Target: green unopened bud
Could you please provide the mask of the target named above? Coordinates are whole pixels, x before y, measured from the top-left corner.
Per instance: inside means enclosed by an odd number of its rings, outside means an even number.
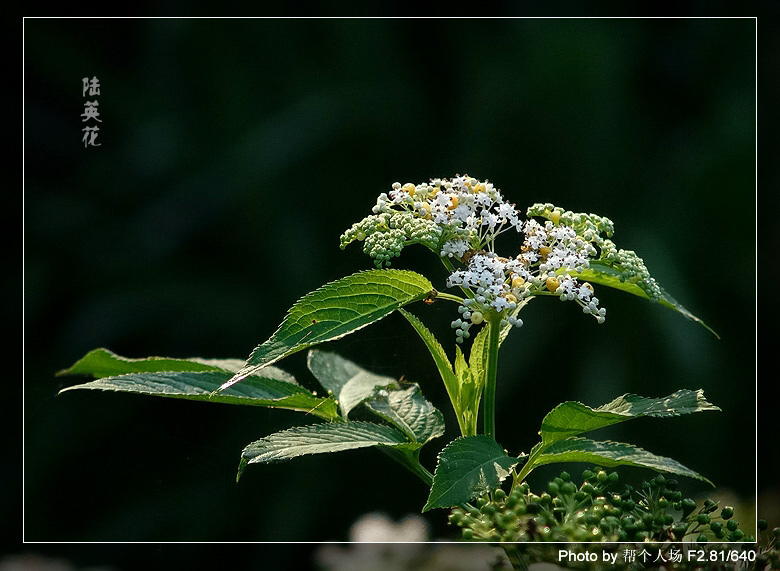
[[[730,541],[737,541],[741,540],[744,536],[744,534],[741,530],[737,529],[730,533],[728,537]]]
[[[687,524],[680,522],[672,526],[672,531],[674,535],[676,540],[681,541],[687,531]]]
[[[512,526],[516,520],[516,516],[512,511],[506,512],[502,515],[501,520],[502,524],[507,528]]]
[[[584,480],[588,480],[594,476],[594,473],[590,470],[587,469],[582,472],[582,477]]]
[[[565,482],[567,482],[569,481],[571,477],[569,473],[565,471],[562,471],[560,475],[561,479]]]
[[[693,499],[687,498],[682,500],[682,505],[683,517],[687,517],[696,507],[696,503]]]
[[[715,533],[716,533],[721,530],[723,526],[721,522],[717,521],[714,521],[710,523],[710,529]]]
[[[738,528],[738,524],[737,522],[733,520],[729,520],[726,525],[729,531],[734,531]]]
[[[667,489],[667,493],[663,495],[668,499],[673,502],[677,502],[681,501],[682,497],[682,493],[679,491],[672,491]]]
[[[552,495],[553,495],[557,496],[560,490],[560,489],[558,484],[554,482],[550,482],[548,486],[548,492]]]
[[[702,525],[706,525],[706,524],[710,523],[710,518],[709,514],[704,513],[697,515],[697,522]]]
[[[498,506],[494,503],[488,503],[483,507],[481,511],[485,514],[488,515],[494,515],[498,510]]]
[[[759,519],[757,523],[758,527],[760,531],[766,530],[768,526],[767,521],[764,519]]]
[[[724,520],[728,520],[732,517],[734,512],[733,507],[729,506],[725,506],[721,511],[721,516]]]
[[[587,482],[586,481],[581,488],[582,492],[583,492],[588,495],[592,495],[595,491],[594,487],[591,483]]]
[[[707,542],[707,538],[705,534],[704,535],[703,533],[698,535],[696,541],[699,543],[705,543]]]
[[[560,488],[560,489],[563,494],[570,495],[575,493],[576,491],[576,487],[574,483],[570,482],[564,482],[564,483]]]

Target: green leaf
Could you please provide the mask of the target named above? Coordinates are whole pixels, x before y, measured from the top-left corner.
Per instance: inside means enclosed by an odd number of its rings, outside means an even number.
[[[306,412],[322,418],[330,420],[339,418],[336,406],[332,399],[318,397],[302,387],[287,380],[290,376],[274,367],[264,368],[261,375],[249,377],[243,384],[213,395],[216,389],[230,378],[232,373],[228,371],[181,371],[146,373],[133,373],[109,377],[104,377],[97,380],[65,388],[61,392],[80,389],[115,391],[191,400],[280,408]]]
[[[405,388],[383,390],[377,391],[376,395],[365,402],[367,407],[382,418],[393,424],[408,436],[411,440],[422,445],[444,433],[445,426],[442,413],[423,397],[417,384],[413,384]]]
[[[498,487],[501,482],[510,474],[513,467],[519,463],[522,459],[509,457],[505,451],[490,437],[483,435],[459,437],[446,446],[439,455],[431,489],[428,500],[422,511],[459,505]]]
[[[660,304],[680,313],[687,318],[700,324],[719,338],[718,334],[700,319],[690,312],[659,286],[660,297],[653,297],[635,283],[628,281],[621,281],[622,270],[615,268],[604,262],[596,261],[591,261],[588,269],[578,272],[567,271],[570,275],[575,276],[580,280],[607,286]]]
[[[471,371],[473,380],[481,390],[484,383],[484,374],[488,360],[488,344],[490,323],[488,322],[477,334],[474,339],[471,348],[469,358],[469,367]]]
[[[221,389],[226,388],[242,380],[252,373],[289,355],[317,344],[338,339],[377,321],[406,304],[423,299],[433,291],[432,285],[424,276],[410,271],[388,269],[363,271],[327,284],[308,294],[294,304],[278,329],[269,339],[254,350],[244,366]]]
[[[209,371],[220,370],[234,373],[242,367],[244,362],[237,359],[208,359],[196,358],[182,359],[159,357],[151,357],[135,359],[120,356],[104,348],[99,348],[91,351],[69,368],[58,372],[57,375],[90,375],[96,378],[132,373],[144,373],[182,371]],[[288,382],[294,382],[293,377],[277,369],[273,373],[273,378],[279,378],[280,374],[287,375]]]
[[[650,398],[629,394],[623,395],[606,404],[595,409],[581,403],[573,401],[564,402],[556,407],[543,418],[540,435],[545,446],[572,436],[635,418],[646,417],[667,417],[706,411],[720,411],[720,408],[708,402],[704,397],[702,388],[696,391],[683,389],[663,398]]]
[[[336,399],[344,419],[353,408],[374,394],[377,388],[397,384],[395,379],[391,377],[378,375],[364,369],[337,354],[315,350],[310,350],[308,355],[307,364],[309,369],[325,389],[332,393]]]
[[[543,418],[540,434],[542,439],[532,450],[528,461],[518,475],[518,481],[522,481],[528,474],[540,464],[540,458],[559,442],[579,434],[635,418],[646,417],[667,417],[721,409],[705,400],[702,389],[694,391],[683,389],[663,398],[650,398],[627,394],[595,409],[581,403],[572,401],[561,403]]]
[[[425,345],[428,349],[434,361],[442,379],[451,401],[457,403],[459,388],[459,384],[455,374],[453,371],[453,367],[443,348],[433,334],[416,316],[405,310],[401,309],[399,311],[410,323],[423,341]]]
[[[287,460],[304,455],[335,452],[381,445],[394,446],[407,444],[405,436],[392,427],[365,422],[344,422],[342,423],[327,423],[296,427],[270,435],[246,446],[243,450],[237,480],[241,475],[245,466],[252,463],[269,463]]]
[[[462,435],[469,436],[477,434],[477,424],[480,404],[485,376],[485,368],[475,367],[468,364],[460,347],[456,345],[455,369],[459,384],[456,410]],[[474,356],[474,347],[479,345],[478,339],[488,328],[484,327],[475,339],[472,345],[472,359]]]
[[[708,479],[670,458],[655,455],[638,447],[625,443],[606,441],[595,441],[581,437],[572,437],[555,443],[545,449],[544,453],[538,456],[535,461],[536,465],[564,462],[587,462],[609,467],[622,465],[649,468],[659,471],[695,478],[706,482],[714,486]]]

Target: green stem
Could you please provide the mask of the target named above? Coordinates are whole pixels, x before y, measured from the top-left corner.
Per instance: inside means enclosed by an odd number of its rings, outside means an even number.
[[[440,259],[445,268],[451,273],[455,271],[455,269],[451,261],[446,257],[440,257]],[[474,294],[467,288],[462,286],[458,286],[468,298],[473,298]]]
[[[419,450],[412,452],[405,452],[389,447],[379,446],[378,448],[383,452],[404,466],[417,476],[430,488],[432,484],[433,476],[424,466],[422,466],[418,459]]]
[[[489,323],[486,378],[483,396],[483,408],[484,434],[489,436],[495,439],[495,405],[497,374],[498,354],[500,339],[500,316],[496,314],[491,319]]]
[[[455,295],[444,292],[439,292],[437,291],[436,295],[436,299],[442,299],[456,302],[456,303],[460,304],[463,302],[463,298]]]
[[[532,449],[527,460],[513,481],[512,490],[517,486],[523,483],[532,470],[536,467],[535,464],[537,458],[547,447],[540,442],[535,446]]]

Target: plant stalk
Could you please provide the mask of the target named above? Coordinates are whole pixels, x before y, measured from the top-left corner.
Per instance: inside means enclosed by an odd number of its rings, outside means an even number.
[[[419,461],[417,457],[419,451],[406,453],[389,447],[379,446],[377,448],[404,466],[417,476],[429,487],[432,486],[433,476]]]
[[[490,320],[489,325],[486,377],[483,396],[483,412],[484,434],[489,436],[495,439],[495,407],[497,376],[498,355],[500,340],[500,316],[496,314]]]

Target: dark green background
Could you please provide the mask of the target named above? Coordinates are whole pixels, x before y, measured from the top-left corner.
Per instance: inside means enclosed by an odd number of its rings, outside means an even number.
[[[55,393],[75,380],[53,375],[98,345],[132,358],[150,355],[244,358],[273,332],[292,302],[321,284],[372,265],[356,245],[340,252],[338,234],[369,212],[377,194],[394,183],[465,173],[494,182],[520,209],[539,201],[608,216],[615,222],[617,246],[637,250],[661,285],[720,334],[721,339],[663,307],[602,288],[598,292],[609,318],[601,327],[571,305],[544,299],[528,306],[524,325],[503,348],[498,387],[497,438],[512,454],[531,448],[543,414],[564,399],[599,405],[625,392],[661,397],[681,388],[700,389],[724,411],[668,420],[644,419],[602,432],[604,438],[624,439],[686,464],[752,504],[755,493],[755,24],[755,20],[29,20],[25,22],[25,538],[29,541],[344,541],[349,525],[366,511],[381,510],[396,518],[419,511],[427,492],[413,477],[373,449],[300,459],[286,464],[250,467],[239,485],[234,480],[240,450],[248,442],[306,419],[296,413],[103,393]],[[422,344],[400,316],[394,316],[326,347],[378,372],[412,379],[446,413],[449,439],[457,434],[443,390]],[[99,99],[101,147],[84,149],[81,139],[84,100]],[[440,286],[446,275],[432,256],[410,250],[394,265],[424,271]],[[451,305],[418,309],[451,349]],[[441,510],[427,515],[435,537],[455,537]],[[311,387],[302,352],[280,363]],[[81,77],[98,77],[101,95],[82,97]],[[688,494],[708,493],[706,485],[684,479]],[[423,456],[431,471],[444,438]],[[502,253],[515,254],[519,244],[511,236],[501,243]],[[647,477],[647,471],[625,469],[626,479]]]

